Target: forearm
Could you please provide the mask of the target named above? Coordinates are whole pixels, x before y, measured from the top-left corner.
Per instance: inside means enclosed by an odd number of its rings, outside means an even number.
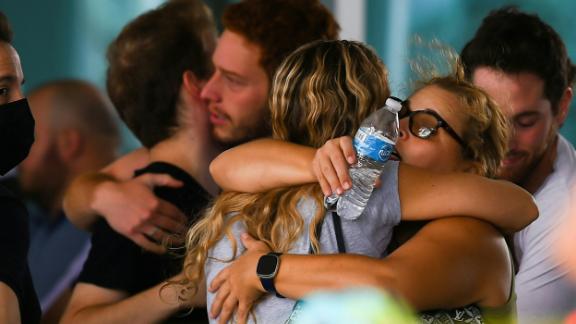
[[[494,180],[470,174],[460,173],[436,173],[411,167],[406,165],[401,165],[399,176],[399,188],[403,220],[429,220],[442,217],[457,216],[465,215],[487,221],[495,225],[505,232],[509,233],[517,231],[526,226],[538,216],[538,210],[532,196],[521,188],[509,182]]]
[[[148,150],[144,148],[140,148],[125,155],[110,164],[98,172],[89,173],[76,177],[68,187],[64,197],[63,206],[66,214],[71,222],[76,226],[80,228],[87,229],[92,225],[97,218],[99,213],[96,207],[94,207],[95,197],[98,191],[106,185],[118,181],[124,181],[132,178],[134,174],[134,170],[142,168],[149,163],[150,159]]]
[[[17,324],[21,322],[20,317],[19,307],[18,300],[14,292],[6,285],[2,282],[0,282],[0,323],[13,324]]]
[[[316,150],[311,148],[277,140],[267,139],[261,139],[238,146],[228,150],[219,155],[210,165],[210,171],[214,179],[224,190],[244,192],[260,192],[274,188],[312,182],[317,181],[310,166]]]
[[[156,323],[160,322],[184,307],[182,302],[178,300],[177,295],[178,291],[175,287],[169,286],[163,289],[164,283],[161,283],[147,290],[132,296],[125,296],[116,300],[103,300],[91,301],[84,303],[86,296],[79,295],[73,295],[71,302],[62,320],[63,324],[81,323],[85,324],[112,323]]]
[[[392,272],[386,267],[382,265],[382,260],[371,258],[366,256],[350,254],[340,254],[338,255],[281,255],[281,263],[278,275],[275,279],[275,285],[280,294],[292,299],[299,299],[309,293],[320,290],[334,290],[358,286],[371,286],[389,290],[396,290]],[[260,284],[259,289],[263,290]]]
[[[70,221],[72,223],[77,227],[84,229],[89,229],[91,225],[95,222],[98,217],[98,211],[94,209],[93,203],[97,192],[107,182],[112,182],[116,181],[114,177],[108,174],[100,172],[95,173],[90,173],[79,176],[72,182],[66,191],[63,202],[63,206],[65,213]]]
[[[311,292],[322,290],[330,290],[360,286],[374,286],[397,294],[403,297],[415,310],[421,311],[433,309],[462,307],[474,303],[493,307],[502,305],[507,301],[512,273],[505,244],[502,238],[490,225],[476,220],[463,218],[449,218],[429,223],[415,236],[389,256],[383,259],[376,259],[358,255],[281,255],[280,269],[275,281],[275,286],[280,294],[293,299],[298,299]]]

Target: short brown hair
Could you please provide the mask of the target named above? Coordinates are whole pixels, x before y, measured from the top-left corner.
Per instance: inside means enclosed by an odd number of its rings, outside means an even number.
[[[140,16],[128,24],[111,44],[108,51],[109,66],[107,76],[107,88],[110,98],[116,107],[120,116],[144,146],[150,147],[171,136],[178,125],[177,116],[177,106],[183,73],[189,70],[200,80],[208,79],[212,72],[211,56],[215,43],[216,31],[211,12],[200,0],[170,0],[163,5]]]
[[[525,13],[513,6],[508,6],[491,12],[483,21],[473,38],[466,44],[461,53],[461,57],[466,69],[467,78],[471,79],[477,67],[487,67],[496,69],[506,73],[515,73],[528,72],[536,75],[544,81],[544,95],[550,101],[554,115],[558,113],[559,103],[566,89],[573,84],[576,73],[576,68],[568,56],[564,42],[555,30],[541,19],[538,15]]]
[[[222,19],[224,28],[241,35],[251,42],[259,46],[263,52],[260,63],[267,73],[269,80],[272,80],[273,76],[283,59],[299,47],[314,40],[334,40],[338,38],[340,28],[331,12],[318,0],[246,0],[230,5],[225,9]]]

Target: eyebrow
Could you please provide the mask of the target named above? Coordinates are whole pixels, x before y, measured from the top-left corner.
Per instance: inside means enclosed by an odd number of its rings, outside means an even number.
[[[4,76],[0,78],[0,82],[4,82],[11,83],[16,82],[17,78],[15,76],[11,75],[6,75],[8,76]]]

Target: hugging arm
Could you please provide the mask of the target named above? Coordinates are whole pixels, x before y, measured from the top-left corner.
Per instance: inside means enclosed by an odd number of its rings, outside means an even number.
[[[464,215],[488,221],[507,233],[513,233],[525,227],[538,217],[538,211],[532,196],[521,188],[509,182],[494,180],[472,174],[460,173],[437,173],[401,164],[399,177],[402,220],[428,220],[443,217]],[[217,182],[223,187],[231,190],[245,192],[258,192],[282,186],[294,185],[315,181],[319,182],[325,195],[335,192],[342,192],[352,184],[348,174],[349,164],[356,162],[351,137],[341,137],[329,141],[318,150],[275,140],[259,140],[227,151],[216,159],[211,165],[211,172]]]
[[[146,238],[145,234],[156,232],[155,228],[161,228],[162,232],[177,233],[182,233],[185,229],[186,218],[178,208],[154,195],[153,190],[154,186],[163,186],[178,187],[183,184],[167,175],[148,173],[132,179],[135,170],[145,167],[150,161],[147,150],[141,149],[129,154],[114,162],[99,172],[89,173],[76,178],[67,189],[64,199],[64,209],[71,222],[78,227],[86,229],[90,228],[100,215],[104,217],[113,229],[130,239],[147,250],[157,253],[164,253],[164,247],[160,244]]]
[[[287,142],[269,139],[261,139],[237,146],[222,153],[210,163],[210,173],[221,188],[228,191],[251,192],[260,192],[275,188],[313,182],[317,181],[310,164],[314,156],[315,150],[311,148],[294,144]]]
[[[180,310],[191,305],[178,298],[181,287],[176,284],[166,286],[165,281],[146,290],[131,296],[125,292],[118,290],[110,289],[86,283],[77,283],[68,306],[62,320],[62,324],[73,323],[158,323]],[[205,305],[205,292],[201,291],[190,302],[195,306]],[[179,276],[173,279],[177,282]]]
[[[501,306],[509,299],[512,274],[511,261],[504,241],[499,233],[487,223],[466,217],[454,217],[433,221],[426,225],[412,238],[385,259],[376,259],[365,256],[349,254],[327,255],[282,255],[278,274],[275,279],[275,286],[279,293],[291,299],[299,299],[312,292],[320,290],[332,290],[360,286],[371,286],[395,292],[401,296],[418,311],[460,307],[475,303],[481,306]],[[246,311],[264,291],[256,275],[256,265],[260,256],[268,251],[264,243],[242,238],[247,251],[230,266],[217,275],[209,288],[218,293],[211,310],[211,316],[218,316],[221,323],[237,309],[239,318],[246,317]]]
[[[538,217],[538,209],[533,198],[528,192],[510,182],[501,180],[495,180],[467,173],[437,173],[401,164],[399,170],[399,188],[402,216],[402,220],[430,220],[443,217],[464,215],[484,220],[493,224],[506,233],[513,233],[525,227]]]
[[[102,187],[108,184],[112,184],[128,180],[132,178],[134,170],[144,167],[149,161],[148,150],[141,148],[126,155],[113,162],[98,172],[92,172],[81,175],[74,179],[65,192],[63,203],[64,209],[69,220],[76,226],[83,229],[89,229],[99,216],[99,211],[93,202],[96,192]]]

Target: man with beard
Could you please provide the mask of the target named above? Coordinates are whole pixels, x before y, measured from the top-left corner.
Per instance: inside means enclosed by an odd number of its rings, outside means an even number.
[[[208,102],[213,137],[228,147],[270,135],[267,106],[268,92],[276,69],[285,57],[300,46],[317,39],[334,39],[338,37],[339,27],[329,10],[317,0],[245,0],[228,6],[225,10],[222,19],[224,30],[212,56],[215,72],[203,87],[201,97]],[[168,220],[186,219],[171,205],[151,194],[151,188],[160,185],[175,186],[169,178],[153,178],[145,183],[132,181],[119,181],[147,163],[147,151],[141,149],[104,168],[103,173],[86,175],[77,179],[68,190],[65,199],[65,208],[67,215],[74,224],[83,228],[89,228],[99,214],[105,217],[114,229],[148,250],[157,250],[162,247],[145,236],[151,225],[158,225]]]
[[[563,212],[576,177],[576,155],[573,146],[558,132],[566,118],[573,95],[572,86],[576,69],[567,55],[565,46],[558,34],[537,16],[524,13],[513,7],[506,7],[488,14],[473,39],[466,44],[461,54],[468,78],[494,98],[510,121],[512,132],[508,153],[501,165],[500,176],[521,186],[534,195],[540,211],[539,218],[513,237],[517,264],[516,288],[519,323],[540,323],[551,320],[558,320],[576,306],[576,290],[566,278],[566,272],[554,258],[552,252],[557,228],[564,225]]]

